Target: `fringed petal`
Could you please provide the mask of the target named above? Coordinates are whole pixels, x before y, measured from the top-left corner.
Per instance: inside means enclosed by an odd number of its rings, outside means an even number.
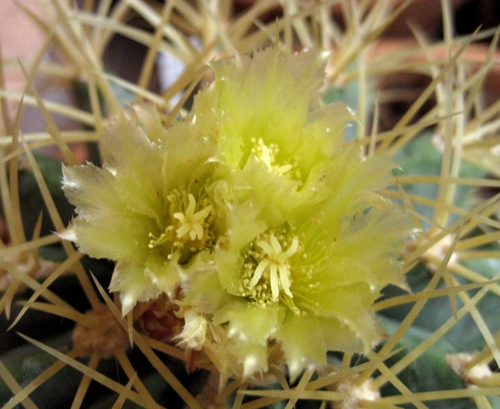
[[[67,167],[63,165],[63,176],[62,187],[67,198],[76,208],[76,212],[80,218],[90,221],[97,218],[106,217],[110,214],[114,214],[120,217],[127,216],[129,212],[124,204],[120,201],[114,187],[114,179],[111,173],[107,170],[99,168],[91,164],[88,164],[83,166]]]
[[[282,348],[291,378],[294,379],[299,375],[302,370],[311,365],[320,365],[326,362],[327,345],[323,334],[322,323],[317,317],[311,316],[298,316],[288,312],[287,316],[276,335],[276,339],[279,340]]]
[[[145,274],[143,265],[138,264],[119,262],[115,267],[109,288],[113,292],[119,292],[121,304],[122,314],[125,315],[133,309],[137,302],[153,300],[158,297],[161,293],[160,291]]]
[[[90,222],[80,218],[76,218],[71,225],[77,239],[77,245],[80,250],[95,258],[105,258],[113,260],[123,260],[139,262],[145,262],[149,253],[148,243],[149,241],[148,234],[154,227],[154,223],[148,218],[140,218],[122,217],[116,214],[112,217],[103,217],[95,218]]]
[[[269,338],[276,332],[284,318],[284,309],[280,307],[261,308],[235,299],[232,304],[228,304],[214,315],[213,324],[228,324],[228,335],[234,339],[237,343],[247,342],[266,345]]]
[[[161,170],[163,159],[160,147],[157,143],[152,143],[144,129],[140,128],[137,123],[121,114],[111,125],[102,143],[103,154],[106,158],[105,166],[109,168],[115,179],[114,187],[122,202],[133,211],[157,220],[164,212],[164,193],[162,189],[162,183]]]
[[[376,297],[372,292],[366,282],[362,284],[340,287],[327,291],[319,291],[314,295],[315,307],[314,314],[317,316],[335,318],[341,322],[353,332],[363,342],[365,350],[369,349],[373,343],[381,340],[382,334],[370,308]]]

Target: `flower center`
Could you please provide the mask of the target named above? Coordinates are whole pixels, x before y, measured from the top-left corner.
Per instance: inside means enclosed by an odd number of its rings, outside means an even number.
[[[272,232],[270,233],[265,233],[254,240],[251,244],[249,250],[245,253],[244,258],[242,281],[240,287],[241,294],[254,300],[259,304],[264,306],[278,301],[281,293],[285,297],[294,298],[290,288],[292,283],[291,274],[290,258],[296,254],[299,248],[299,242],[297,237],[290,238],[286,233],[280,233]]]
[[[214,236],[211,230],[211,226],[215,218],[215,212],[207,197],[197,201],[192,193],[182,192],[175,190],[167,198],[170,203],[170,223],[157,238],[153,233],[149,233],[150,240],[148,247],[152,249],[157,246],[164,244],[169,244],[172,252],[177,249],[186,249],[190,252],[197,252],[202,250],[214,241]]]
[[[189,203],[187,208],[184,213],[182,212],[177,212],[173,214],[173,218],[178,220],[179,227],[175,231],[178,239],[182,239],[186,234],[192,241],[197,240],[202,240],[205,233],[206,223],[205,221],[212,211],[212,206],[209,205],[196,212],[196,201],[193,195],[189,193],[188,199]]]
[[[257,138],[259,139],[252,138],[253,148],[252,146],[251,153],[263,163],[271,170],[281,175],[285,174],[292,169],[292,165],[276,165],[276,157],[279,152],[279,148],[277,144],[272,143],[267,146],[261,138]]]

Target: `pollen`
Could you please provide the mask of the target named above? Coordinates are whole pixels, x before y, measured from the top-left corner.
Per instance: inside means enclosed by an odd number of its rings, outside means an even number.
[[[262,138],[257,138],[259,139],[252,138],[253,148],[251,149],[251,153],[271,170],[281,175],[282,175],[288,172],[292,169],[292,165],[276,165],[276,157],[279,152],[279,148],[276,144],[272,143],[268,145],[265,144]]]
[[[279,233],[274,232],[262,235],[253,242],[250,248],[245,255],[245,259],[241,289],[242,295],[247,296],[255,300],[258,304],[265,305],[277,302],[283,293],[285,297],[294,298],[291,291],[292,277],[292,272],[290,260],[299,250],[299,241],[297,237],[290,238],[286,233]]]

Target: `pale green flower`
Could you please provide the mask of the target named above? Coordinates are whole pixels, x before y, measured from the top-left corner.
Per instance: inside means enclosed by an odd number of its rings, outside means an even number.
[[[386,284],[405,285],[398,257],[403,243],[410,230],[408,218],[376,192],[386,186],[394,165],[383,156],[363,161],[358,144],[344,142],[344,129],[353,116],[343,103],[318,108],[318,92],[322,66],[318,55],[312,52],[288,56],[274,47],[236,61],[221,61],[214,65],[216,79],[211,88],[198,96],[194,108],[197,125],[217,141],[216,159],[223,165],[216,172],[223,180],[218,187],[225,199],[225,233],[221,233],[213,256],[215,265],[207,263],[192,270],[184,284],[185,296],[181,303],[184,311],[195,310],[197,314],[207,317],[212,333],[220,334],[220,327],[226,331],[225,360],[219,360],[219,370],[223,373],[234,371],[234,359],[240,364],[237,374],[245,377],[268,370],[269,348],[279,343],[292,377],[307,366],[325,363],[327,351],[366,352],[383,336],[374,318],[371,306]],[[208,336],[197,349],[218,350]]]
[[[366,352],[383,337],[370,307],[387,284],[405,285],[398,258],[402,241],[409,231],[407,216],[388,205],[380,209],[361,197],[366,191],[358,191],[346,203],[343,213],[330,211],[337,200],[336,195],[319,205],[295,211],[286,216],[287,221],[279,226],[271,226],[261,219],[252,217],[252,213],[245,205],[235,213],[226,235],[220,238],[215,254],[216,268],[208,268],[201,274],[193,273],[186,285],[186,296],[182,303],[184,309],[194,309],[199,313],[211,318],[210,324],[226,328],[244,377],[268,370],[268,347],[275,341],[279,342],[291,374],[295,376],[307,366],[325,363],[327,351]],[[375,171],[383,172],[378,161],[365,165],[361,172],[366,179]]]
[[[66,236],[74,240],[82,251],[96,258],[107,258],[117,262],[109,289],[120,292],[123,313],[127,313],[137,302],[153,299],[163,292],[170,295],[178,284],[180,266],[188,263],[195,254],[211,250],[217,238],[215,223],[217,216],[207,187],[214,167],[208,160],[214,152],[214,145],[208,139],[200,138],[195,127],[188,120],[166,130],[162,125],[158,113],[149,107],[135,107],[134,111],[118,116],[106,131],[101,144],[103,159],[103,167],[99,168],[91,164],[64,169],[63,188],[68,198],[76,207],[77,216],[73,221]]]
[[[209,89],[197,95],[194,108],[196,123],[202,134],[210,135],[217,140],[216,158],[225,165],[220,171],[234,190],[234,185],[241,186],[239,200],[246,194],[260,196],[260,200],[267,200],[266,206],[273,211],[272,217],[275,223],[281,222],[280,217],[283,208],[288,208],[290,204],[310,206],[313,201],[319,200],[329,193],[321,188],[327,168],[332,166],[332,155],[338,155],[343,143],[346,122],[355,118],[344,103],[336,103],[320,107],[319,90],[323,80],[326,56],[314,51],[290,55],[275,47],[256,52],[251,56],[240,56],[236,59],[218,61],[212,64],[216,79]],[[273,195],[265,195],[268,190],[272,191]]]
[[[345,142],[344,129],[355,117],[343,103],[321,106],[319,93],[325,62],[321,55],[312,51],[290,55],[275,46],[248,56],[214,62],[215,82],[196,96],[190,116],[165,130],[156,111],[143,107],[118,117],[103,136],[103,168],[88,165],[64,170],[64,189],[78,214],[66,236],[72,238],[82,250],[93,256],[117,261],[110,288],[119,292],[124,314],[139,301],[152,299],[165,292],[179,307],[178,315],[186,322],[176,340],[181,347],[204,351],[224,377],[248,376],[267,371],[269,363],[286,363],[293,378],[307,366],[325,363],[327,351],[365,352],[383,337],[370,308],[386,284],[405,285],[398,256],[410,228],[407,217],[377,192],[386,186],[394,164],[380,156],[364,161],[358,144]]]

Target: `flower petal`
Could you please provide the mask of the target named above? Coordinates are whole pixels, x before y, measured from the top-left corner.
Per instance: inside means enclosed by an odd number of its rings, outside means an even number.
[[[253,53],[252,58],[240,56],[240,64],[225,61],[215,62],[213,65],[216,76],[216,81],[211,91],[200,97],[200,107],[207,105],[206,99],[210,99],[212,105],[222,114],[218,119],[220,141],[222,149],[220,157],[231,166],[239,167],[245,163],[251,151],[253,138],[262,138],[265,144],[275,143],[285,150],[285,155],[296,148],[299,138],[291,138],[304,124],[310,107],[311,95],[317,91],[322,80],[325,62],[317,52],[312,51],[290,56],[276,47]]]
[[[372,208],[361,216],[342,226],[342,230],[337,239],[336,245],[332,249],[332,259],[341,258],[345,260],[354,259],[370,268],[375,279],[378,290],[388,284],[404,286],[404,276],[401,271],[401,264],[398,260],[404,238],[409,236],[413,228],[410,220],[406,214],[396,209],[383,209]]]
[[[156,298],[160,295],[160,291],[145,274],[143,265],[138,264],[118,262],[113,273],[112,279],[109,287],[111,292],[119,292],[123,315],[127,314],[139,301],[148,301]]]
[[[285,360],[288,366],[291,378],[295,379],[304,368],[310,365],[321,364],[326,362],[327,345],[323,334],[322,323],[317,317],[296,315],[289,311],[279,330],[276,334],[276,339],[280,341],[285,356]]]
[[[244,302],[237,301],[220,310],[214,315],[213,322],[216,325],[227,323],[227,332],[229,337],[233,342],[236,353],[237,359],[243,367],[244,378],[258,372],[262,372],[267,371],[267,346],[271,336],[278,330],[285,315],[284,309],[280,307],[274,307],[262,308],[255,306],[251,306]]]
[[[238,342],[267,345],[268,339],[276,332],[284,318],[284,309],[280,306],[263,308],[236,300],[220,310],[214,315],[213,324],[219,324],[228,323],[228,335]]]
[[[353,353],[358,352],[363,352],[363,344],[357,338],[356,334],[336,318],[331,318],[317,317],[310,315],[296,315],[292,313],[288,313],[281,327],[276,335],[276,339],[281,342],[281,346],[285,355],[285,359],[292,379],[296,378],[306,367],[321,365],[326,363],[326,355],[328,351],[341,351]]]
[[[209,315],[214,313],[222,305],[224,300],[232,297],[221,287],[216,266],[213,258],[213,254],[209,252],[201,252],[195,256],[193,260],[187,265],[183,265],[180,271],[181,285],[183,290],[185,290],[184,297],[179,303],[182,306],[186,305],[200,313]]]
[[[74,231],[77,238],[77,245],[80,250],[95,258],[105,258],[115,260],[122,260],[139,262],[143,262],[147,259],[149,250],[148,246],[149,240],[148,235],[155,226],[151,219],[143,217],[132,218],[130,217],[123,217],[116,214],[112,217],[104,217],[96,218],[89,222],[81,218],[77,218],[72,222],[71,227]]]
[[[259,210],[252,201],[249,201],[238,205],[234,205],[231,212],[227,216],[227,235],[219,241],[214,257],[219,274],[220,283],[230,294],[239,294],[240,277],[243,260],[241,256],[242,251],[252,240],[266,229],[266,225],[262,220],[256,219],[256,214]]]
[[[186,189],[189,185],[193,189],[204,187],[208,176],[210,176],[215,164],[209,161],[215,151],[214,142],[210,137],[200,134],[198,128],[194,126],[194,122],[177,122],[174,126],[168,129],[163,148],[165,156],[161,170],[161,174],[163,179],[163,188],[165,192],[170,192],[174,189]],[[159,172],[158,168],[155,172]]]
[[[86,166],[62,167],[63,175],[62,187],[67,198],[76,208],[76,212],[81,219],[90,220],[97,217],[106,217],[110,214],[116,214],[120,216],[128,215],[127,207],[119,200],[113,185],[113,175],[107,170],[101,169],[91,164],[84,165]]]
[[[374,342],[380,341],[382,334],[378,324],[377,324],[371,311],[371,306],[376,297],[370,290],[367,284],[364,283],[360,284],[337,288],[327,291],[317,292],[314,296],[317,308],[314,313],[321,317],[326,317],[335,318],[344,324],[356,334],[359,339],[363,341],[364,347],[367,351]]]
[[[249,343],[241,344],[237,353],[240,358],[242,362],[243,368],[243,380],[257,373],[262,373],[267,372],[268,368],[268,360],[267,345]]]
[[[321,317],[319,318],[327,347],[328,351],[341,351],[349,353],[362,353],[365,349],[364,345],[358,334],[346,325],[342,324],[338,319]]]
[[[174,254],[172,258],[167,258],[156,252],[151,252],[144,266],[144,271],[149,280],[161,291],[173,299],[175,295],[175,291],[180,282],[180,272],[181,268],[178,264],[178,254]]]
[[[106,159],[105,166],[110,168],[115,178],[114,186],[118,195],[124,204],[133,211],[157,219],[162,215],[163,197],[161,171],[163,159],[159,145],[151,142],[150,138],[143,129],[138,126],[137,122],[127,118],[123,115],[119,115],[111,125],[101,143],[103,152]]]

